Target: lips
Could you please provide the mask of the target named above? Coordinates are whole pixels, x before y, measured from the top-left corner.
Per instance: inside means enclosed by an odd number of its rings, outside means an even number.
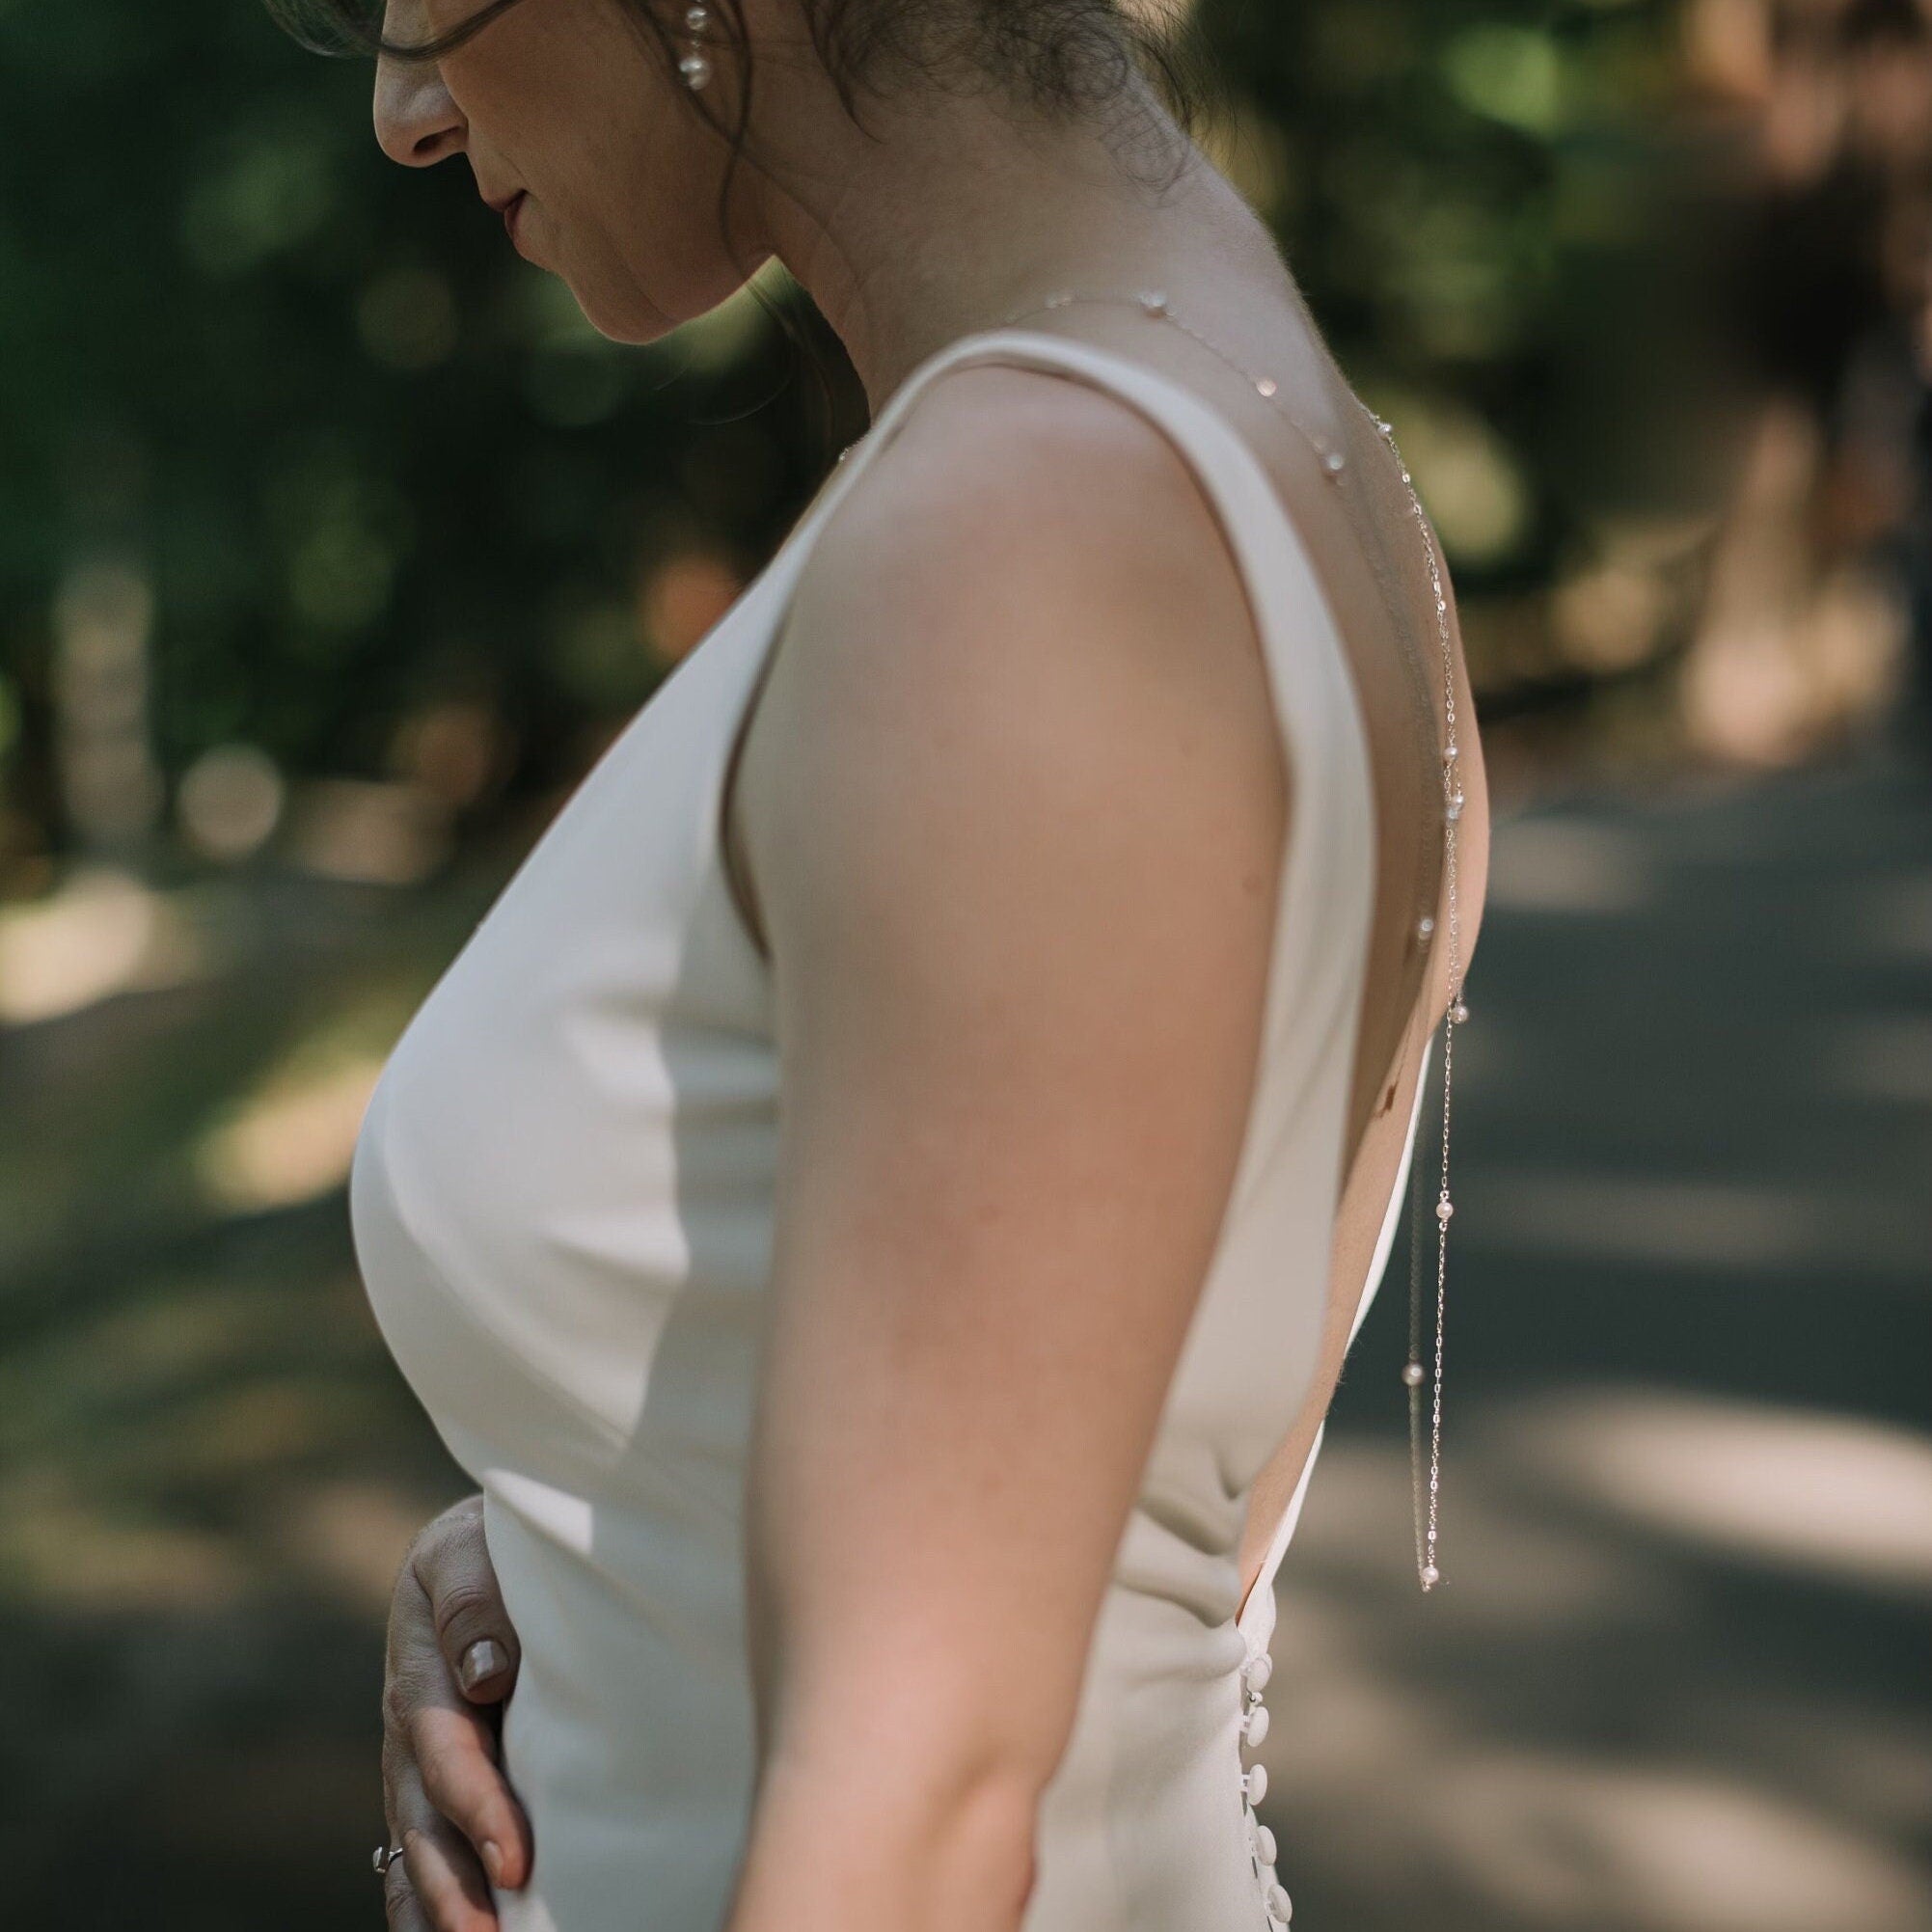
[[[513,244],[516,239],[516,226],[518,216],[527,195],[520,191],[503,205],[502,211],[506,232]]]

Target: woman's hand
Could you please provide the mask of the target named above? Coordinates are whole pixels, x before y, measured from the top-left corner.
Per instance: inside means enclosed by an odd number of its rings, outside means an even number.
[[[521,1654],[485,1545],[481,1496],[464,1499],[424,1527],[412,1546],[397,1577],[388,1626],[382,1769],[389,1844],[405,1848],[385,1874],[385,1902],[391,1932],[496,1932],[498,1924],[484,1872],[500,1889],[514,1890],[528,1882],[532,1852],[528,1822],[503,1776],[499,1760],[499,1706],[514,1687]]]

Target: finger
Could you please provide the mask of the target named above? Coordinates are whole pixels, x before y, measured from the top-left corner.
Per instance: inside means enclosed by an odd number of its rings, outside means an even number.
[[[423,1790],[429,1805],[461,1831],[496,1885],[512,1891],[527,1883],[532,1855],[529,1823],[503,1775],[493,1716],[464,1699],[439,1647],[422,1638],[428,1627],[425,1604],[411,1611],[405,1597],[421,1588],[405,1577],[392,1618],[392,1659],[384,1695],[384,1778],[394,1805],[399,1806],[404,1784]]]
[[[384,1875],[384,1894],[386,1918],[390,1932],[436,1932],[410,1884],[405,1859],[397,1858],[391,1863]]]
[[[420,1784],[404,1777],[396,1782],[396,1814],[393,1828],[398,1831],[411,1903],[429,1932],[501,1932],[491,1895],[474,1851],[450,1823],[433,1810]],[[394,1900],[395,1892],[386,1892],[386,1904]]]
[[[394,1734],[386,1735],[382,1755],[383,1800],[389,1845],[402,1847],[401,1855],[391,1860],[384,1873],[386,1916],[392,1932],[442,1932],[448,1920],[434,1918],[412,1879],[407,1864],[409,1841],[419,1820],[433,1820],[433,1811],[404,1746]],[[471,1888],[478,1898],[488,1901],[480,1872],[475,1869],[475,1856],[464,1846],[445,1848],[444,1864],[453,1865],[466,1856],[472,1864]],[[494,1927],[494,1916],[482,1922]]]
[[[412,1544],[396,1578],[390,1618],[390,1658],[392,1667],[422,1643],[442,1649],[457,1681],[476,1701],[497,1701],[508,1694],[520,1662],[520,1646],[501,1597],[483,1534],[482,1497],[466,1498],[424,1526]]]
[[[445,1824],[408,1832],[403,1840],[407,1886],[412,1903],[427,1932],[500,1932],[500,1922],[474,1859]]]
[[[529,1823],[501,1772],[494,1733],[481,1714],[460,1703],[419,1705],[413,1716],[407,1736],[417,1774],[432,1807],[464,1834],[497,1887],[515,1890],[527,1882],[531,1853]]]
[[[447,1512],[427,1529],[413,1554],[412,1566],[428,1601],[438,1646],[464,1695],[476,1702],[497,1702],[510,1695],[520,1665],[520,1646],[502,1596],[485,1539],[480,1498]]]

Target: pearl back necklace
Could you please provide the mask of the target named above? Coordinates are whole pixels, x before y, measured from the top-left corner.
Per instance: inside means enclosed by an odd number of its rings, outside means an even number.
[[[1401,1376],[1409,1393],[1416,1571],[1426,1593],[1440,1581],[1439,1524],[1448,1224],[1455,1211],[1448,1186],[1455,1031],[1470,1015],[1463,998],[1458,896],[1457,831],[1466,800],[1460,783],[1454,658],[1443,575],[1430,527],[1388,422],[1362,405],[1396,459],[1427,558],[1440,646],[1444,729],[1440,757],[1443,807],[1443,884],[1446,889],[1448,1004],[1443,1020],[1442,1098],[1439,1186],[1434,1211],[1437,1226],[1432,1364],[1423,1361],[1423,1305],[1419,1241],[1412,1241],[1409,1348]],[[1333,485],[1345,480],[1349,469],[1347,453],[1307,429],[1280,401],[1277,378],[1253,373],[1174,313],[1167,296],[1156,289],[1126,294],[1059,290],[1036,306],[1007,314],[998,326],[1010,327],[1033,315],[1082,304],[1128,306],[1180,330],[1218,358],[1277,409],[1314,451],[1322,475]],[[1433,912],[1424,911],[1414,926],[1416,944],[1427,950],[1438,927]]]

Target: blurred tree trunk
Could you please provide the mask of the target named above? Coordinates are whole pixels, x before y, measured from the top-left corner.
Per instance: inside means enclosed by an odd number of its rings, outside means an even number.
[[[1928,649],[1927,385],[1932,351],[1932,8],[1923,0],[1690,0],[1684,11],[1689,112],[1727,126],[1735,173],[1722,187],[1730,209],[1721,297],[1727,337],[1757,402],[1711,556],[1702,610],[1681,672],[1686,729],[1699,749],[1738,762],[1781,763],[1831,744],[1883,717],[1913,674],[1923,691]]]

